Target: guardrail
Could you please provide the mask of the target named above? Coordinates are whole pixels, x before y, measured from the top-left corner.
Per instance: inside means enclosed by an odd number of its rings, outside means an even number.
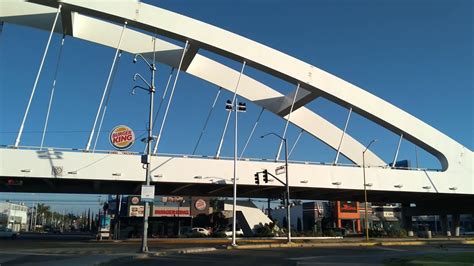
[[[141,155],[144,153],[136,152],[125,151],[109,150],[98,150],[92,151],[83,149],[69,148],[48,147],[26,146],[20,146],[16,147],[12,145],[0,145],[0,148],[13,149],[29,150],[42,151],[59,151],[78,152],[87,153],[110,154],[133,155]],[[168,153],[158,153],[151,156],[163,156],[181,158],[191,158],[210,159],[229,160],[233,160],[233,157],[222,157],[216,158],[215,156],[201,155],[178,154]],[[330,166],[347,167],[357,167],[361,168],[361,165],[351,164],[322,162],[294,161],[289,160],[288,162],[292,164],[320,165]],[[373,168],[392,169],[399,170],[422,171],[441,172],[441,169],[420,168],[404,167],[394,167],[387,165],[380,165],[378,166],[366,166],[366,168]],[[279,160],[263,158],[242,158],[238,161],[266,162],[284,163],[284,160]]]

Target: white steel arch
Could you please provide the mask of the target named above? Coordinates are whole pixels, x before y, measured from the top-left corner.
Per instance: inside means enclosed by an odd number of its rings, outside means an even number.
[[[70,16],[70,21],[62,20],[64,24],[70,24],[68,32],[71,32],[73,37],[114,48],[124,27],[73,12]],[[243,74],[240,82],[238,94],[247,99],[284,118],[288,116],[287,110],[294,96],[292,95],[286,96],[248,76]],[[235,89],[235,83],[240,73],[220,63],[196,53],[183,71],[221,87],[231,91]],[[300,107],[291,114],[291,122],[336,150],[343,132],[325,119],[305,107]],[[0,10],[0,17],[8,22],[35,27],[36,25],[31,17],[39,16],[45,17],[56,14],[56,9],[17,0],[19,7],[15,9],[6,9]],[[153,52],[152,36],[130,29],[125,30],[120,50],[134,54],[140,53],[151,59]],[[156,60],[177,69],[183,51],[181,47],[165,41],[156,39]],[[345,135],[344,144],[340,149],[341,153],[356,164],[362,165],[361,152],[365,147],[349,135]],[[369,151],[366,154],[366,165],[382,166],[387,164],[373,152]],[[301,89],[297,100],[305,99],[310,93]],[[38,12],[25,19],[26,13],[24,12],[34,5],[32,13]],[[62,33],[64,29],[58,27],[56,31]]]
[[[413,175],[414,179],[421,178],[426,174],[431,182],[443,183],[443,188],[435,191],[449,193],[449,181],[463,187],[458,190],[468,194],[474,193],[473,166],[474,155],[471,151],[439,131],[402,110],[356,86],[307,63],[243,37],[208,24],[162,9],[133,0],[123,0],[113,5],[101,1],[63,0],[63,31],[79,38],[82,33],[84,39],[107,45],[106,41],[99,38],[102,33],[98,28],[92,28],[86,21],[91,18],[68,12],[75,12],[105,20],[121,23],[128,22],[131,26],[179,40],[192,42],[192,52],[187,55],[188,65],[184,68],[187,72],[216,84],[232,81],[231,85],[220,86],[231,89],[236,79],[227,79],[212,74],[212,70],[223,70],[219,64],[197,54],[198,49],[206,49],[239,61],[245,61],[251,66],[266,72],[294,84],[300,84],[307,93],[296,101],[298,108],[309,100],[321,96],[341,105],[347,107],[397,134],[403,134],[404,138],[425,149],[440,160],[443,172],[432,173],[433,182],[426,173],[409,173],[397,170],[382,171],[395,181],[397,176]],[[246,93],[242,82],[238,93],[276,113],[285,115],[287,107],[283,106],[278,101],[264,102],[271,96],[282,98],[269,88],[259,85],[259,91]],[[363,146],[356,142],[346,138],[342,153],[355,162],[360,162]],[[299,108],[291,115],[292,123],[303,128],[308,127],[307,119],[315,120],[319,119],[305,108]],[[313,134],[333,147],[337,147],[339,138],[334,143],[323,136],[329,132],[336,132],[333,125],[326,123],[328,127]],[[180,49],[171,48],[163,52],[161,60],[171,65],[176,65],[174,53],[180,53]],[[327,171],[328,176],[340,178],[344,171],[336,168]],[[138,50],[138,42],[127,44],[133,47],[130,52],[147,52],[151,49]],[[39,1],[53,7],[58,7],[59,0]],[[258,82],[247,77],[246,89],[251,90],[247,86],[258,85]],[[21,20],[26,17],[17,17],[9,18],[2,15],[5,21]],[[372,162],[380,163],[379,159],[373,154]],[[383,181],[383,173],[376,177]],[[417,191],[421,189],[411,188],[408,191]],[[230,76],[236,74],[229,71]],[[413,179],[414,183],[422,183]],[[391,190],[387,186],[382,189]],[[127,40],[123,40],[126,47]]]

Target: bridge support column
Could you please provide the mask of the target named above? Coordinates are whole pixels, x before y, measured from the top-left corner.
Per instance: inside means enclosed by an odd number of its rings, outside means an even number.
[[[412,218],[412,214],[410,211],[410,204],[402,204],[402,224],[406,231],[408,236],[411,237],[414,235],[413,231]]]
[[[453,214],[452,217],[452,235],[457,237],[460,236],[460,214]]]
[[[442,214],[441,216],[440,214],[440,219],[441,231],[444,232],[442,233],[447,235],[445,236],[451,236],[451,233],[448,228],[448,219],[446,214]]]

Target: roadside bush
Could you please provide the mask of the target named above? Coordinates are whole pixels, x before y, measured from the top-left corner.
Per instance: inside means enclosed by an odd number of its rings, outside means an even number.
[[[372,237],[377,238],[386,236],[388,234],[382,229],[377,228],[375,229],[371,229],[367,230],[369,231],[369,237]]]
[[[325,230],[323,233],[324,236],[330,237],[334,237],[336,236],[336,232],[335,231],[330,229],[331,230]]]
[[[276,225],[277,224],[272,222],[268,224],[263,225],[261,222],[257,228],[255,228],[255,236],[258,237],[270,237],[281,236],[283,231]]]
[[[323,231],[323,236],[332,237],[342,237],[346,236],[347,230],[343,228],[330,228]]]
[[[387,236],[390,237],[407,237],[407,231],[404,229],[392,228],[387,231]]]

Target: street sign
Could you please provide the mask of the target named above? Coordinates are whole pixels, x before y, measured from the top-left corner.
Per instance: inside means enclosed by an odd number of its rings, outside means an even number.
[[[144,202],[152,202],[154,201],[155,193],[155,186],[153,185],[142,185],[141,194],[141,201]]]
[[[284,165],[277,167],[275,170],[275,174],[278,175],[282,174],[286,172],[285,167],[285,165]]]

